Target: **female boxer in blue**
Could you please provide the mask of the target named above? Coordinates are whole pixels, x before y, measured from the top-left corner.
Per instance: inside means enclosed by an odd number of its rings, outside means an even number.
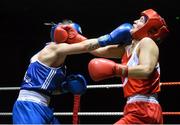
[[[14,104],[13,111],[13,124],[57,124],[60,122],[54,117],[52,109],[49,107],[50,99],[51,95],[58,91],[59,93],[70,92],[74,94],[81,94],[85,92],[86,88],[86,84],[87,84],[85,79],[82,75],[78,74],[74,75],[66,75],[66,68],[64,64],[65,59],[68,55],[86,53],[84,52],[89,52],[100,47],[103,47],[110,44],[118,44],[125,41],[128,42],[130,38],[130,32],[131,24],[124,24],[120,26],[109,34],[103,36],[96,39],[92,39],[86,40],[86,38],[81,35],[81,30],[79,25],[71,22],[72,23],[60,23],[53,26],[51,32],[51,36],[52,42],[48,43],[45,47],[32,57],[29,65],[24,77],[19,94],[18,98]]]

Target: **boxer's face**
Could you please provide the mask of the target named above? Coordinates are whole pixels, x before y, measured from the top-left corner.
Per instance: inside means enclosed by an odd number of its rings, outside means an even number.
[[[131,33],[133,33],[140,29],[142,27],[143,27],[146,22],[146,20],[147,20],[145,16],[141,16],[139,19],[134,21],[133,28],[131,29]]]

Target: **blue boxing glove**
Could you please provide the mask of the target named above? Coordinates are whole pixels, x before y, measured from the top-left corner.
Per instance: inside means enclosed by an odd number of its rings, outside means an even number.
[[[102,47],[107,46],[105,45],[120,44],[130,44],[131,42],[131,35],[130,30],[132,29],[132,25],[128,23],[125,23],[121,25],[114,30],[109,34],[107,34],[98,38],[99,45]]]
[[[85,77],[79,74],[76,75],[71,75],[67,76],[66,81],[62,83],[61,88],[62,86],[62,92],[70,92],[74,94],[82,94],[86,91],[87,87],[87,82],[85,78],[83,78]]]

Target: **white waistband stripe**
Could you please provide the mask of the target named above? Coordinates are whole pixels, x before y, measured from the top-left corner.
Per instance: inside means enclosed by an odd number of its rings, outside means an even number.
[[[139,95],[133,95],[135,96],[128,97],[127,102],[127,103],[131,103],[139,101],[148,102],[153,103],[157,103],[158,105],[158,103],[157,99],[153,96]]]
[[[48,106],[50,102],[50,97],[47,96],[43,94],[38,93],[38,92],[27,90],[20,90],[20,92],[17,100],[22,101],[28,101],[33,102],[46,106]]]

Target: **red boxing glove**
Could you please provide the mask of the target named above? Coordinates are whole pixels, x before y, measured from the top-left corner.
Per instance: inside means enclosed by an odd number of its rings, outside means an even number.
[[[88,69],[90,76],[94,81],[98,81],[110,78],[117,76],[121,76],[126,77],[128,74],[128,67],[125,65],[118,64],[111,60],[106,59],[102,58],[95,58],[90,61],[88,65]]]
[[[53,41],[55,41],[57,43],[61,43],[65,42],[68,38],[68,34],[67,31],[62,28],[62,25],[57,25],[55,29],[54,30],[53,35],[52,33],[53,37],[53,39],[52,37]]]
[[[67,25],[62,25],[62,28],[67,31],[68,35],[68,37],[66,41],[65,42],[70,44],[74,43],[78,43],[87,39],[87,38],[78,33],[78,32],[72,25],[74,24],[69,24]]]

